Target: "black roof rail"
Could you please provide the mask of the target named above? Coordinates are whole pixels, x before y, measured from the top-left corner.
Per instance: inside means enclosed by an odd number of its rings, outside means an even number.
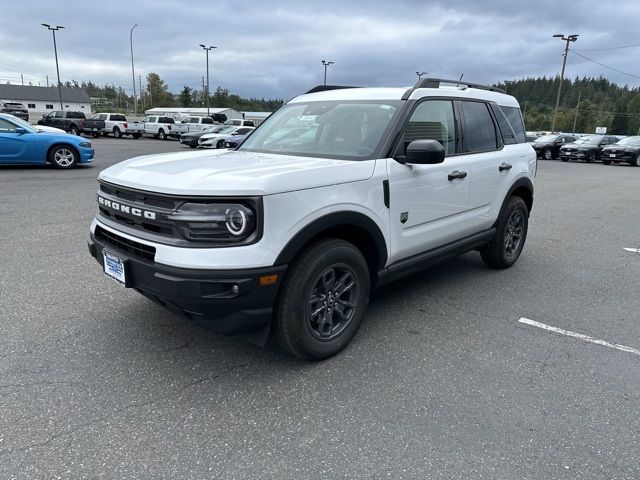
[[[501,93],[505,93],[505,91],[497,87],[474,83],[463,80],[454,80],[434,78],[425,78],[418,80],[414,87],[415,88],[439,88],[441,83],[450,84],[460,85],[468,87],[473,88],[497,92]]]
[[[348,86],[328,85],[319,85],[315,87],[304,93],[307,94],[319,92],[333,90],[342,89],[359,88],[361,87],[352,86]]]

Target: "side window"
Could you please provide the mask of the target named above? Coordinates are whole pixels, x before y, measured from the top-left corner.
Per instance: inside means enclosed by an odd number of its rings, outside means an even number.
[[[54,114],[54,118],[64,118],[64,112],[60,111],[56,111]]]
[[[212,118],[208,117],[203,117],[202,122],[204,124],[212,124],[214,123]]]
[[[150,117],[145,117],[140,121],[143,123],[151,122],[150,121]]]
[[[414,140],[435,140],[442,144],[445,150],[445,155],[451,155],[456,153],[456,133],[453,106],[452,101],[442,100],[426,100],[418,105],[412,114],[408,122],[404,128],[398,154],[405,155],[407,146]]]
[[[482,102],[468,101],[460,101],[459,103],[462,117],[464,146],[465,152],[470,153],[489,151],[497,149],[497,142],[496,129],[486,103]]]
[[[3,119],[0,119],[0,133],[8,133],[15,132],[16,126],[12,123]]]
[[[499,128],[505,145],[516,144],[518,143],[515,133],[512,128],[508,120],[501,109],[495,104],[491,104],[491,108],[498,123]]]
[[[526,136],[525,127],[521,111],[518,107],[510,107],[500,106],[501,110],[503,111],[509,122],[514,132],[519,143],[526,143]]]
[[[146,120],[150,123],[157,123],[157,117],[148,117],[148,120]]]

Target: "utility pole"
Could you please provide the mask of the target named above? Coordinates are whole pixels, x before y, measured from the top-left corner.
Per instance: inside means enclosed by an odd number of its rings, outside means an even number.
[[[575,134],[577,119],[580,101],[581,96],[581,92],[579,89],[579,94],[575,112],[574,122],[573,125],[573,129],[572,133]]]
[[[558,90],[557,99],[554,112],[551,131],[555,132],[556,121],[559,105],[566,64],[570,42],[574,42],[577,40],[578,34],[573,34],[566,36],[562,34],[556,34],[552,36],[555,38],[561,38],[566,43],[563,55],[563,60]]]
[[[202,102],[203,108],[205,105],[206,87],[205,81],[205,77],[203,75],[202,78],[202,93],[203,93],[202,98]]]
[[[209,51],[218,47],[214,46],[205,46],[204,44],[200,44],[200,45],[206,53],[206,90],[205,97],[207,112],[207,116],[211,115],[210,114],[209,107],[209,94],[210,90],[209,75]]]
[[[24,85],[24,81],[23,74],[21,74],[21,83],[23,87]]]
[[[523,119],[526,115],[527,107],[528,104],[528,101],[525,101],[523,115]]]
[[[46,75],[46,84],[48,88],[49,86],[49,82],[48,75]]]
[[[58,84],[58,89],[60,105],[61,110],[64,110],[63,106],[61,90],[61,84],[59,70],[57,51],[56,39],[55,32],[58,30],[63,29],[66,27],[58,25],[54,27],[48,24],[40,24],[48,29],[52,31],[53,35],[54,50],[56,65]]]
[[[139,86],[139,90],[141,102],[142,110],[144,110],[144,100],[142,87],[141,82],[141,75],[138,76]]]
[[[328,84],[327,83],[327,67],[332,64],[334,64],[334,62],[332,61],[328,61],[322,60],[322,64],[324,67],[324,85]]]
[[[137,116],[137,105],[136,88],[135,75],[134,62],[133,47],[132,38],[133,30],[139,25],[135,24],[130,31],[130,44],[131,58],[132,74],[133,86],[134,108],[134,116]]]

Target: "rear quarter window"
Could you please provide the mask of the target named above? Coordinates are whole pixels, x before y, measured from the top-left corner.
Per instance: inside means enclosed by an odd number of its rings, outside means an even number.
[[[462,116],[464,152],[469,153],[476,153],[496,150],[498,147],[496,129],[487,104],[483,102],[469,101],[460,101],[459,103]]]
[[[500,108],[503,112],[508,120],[510,125],[514,132],[516,136],[518,143],[526,143],[526,135],[524,121],[519,107],[514,107],[500,106]]]

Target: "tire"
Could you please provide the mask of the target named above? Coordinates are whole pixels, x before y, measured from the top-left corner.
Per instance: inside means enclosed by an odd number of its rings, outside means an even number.
[[[197,147],[197,145],[189,144],[189,147],[193,149],[196,149]]]
[[[224,147],[224,140],[219,140],[216,144],[216,149],[219,149]]]
[[[166,140],[167,138],[167,136],[164,130],[163,129],[159,129],[157,137],[161,140]]]
[[[93,138],[98,138],[100,137],[100,133],[92,133]]]
[[[589,163],[595,162],[596,158],[596,156],[594,152],[590,152],[587,156],[586,158],[586,162]]]
[[[79,161],[79,154],[71,147],[67,145],[59,145],[54,147],[49,151],[47,159],[54,167],[61,169],[67,169],[74,168]]]
[[[542,155],[545,160],[552,160],[553,158],[553,151],[552,153],[551,149],[546,149],[543,151],[543,155]],[[565,159],[564,161],[566,161]]]
[[[121,130],[117,127],[114,127],[113,132],[114,139],[115,138],[122,138],[122,134]]]
[[[612,163],[608,160],[603,160],[602,163],[604,165],[609,165]]]
[[[279,343],[283,349],[294,355],[307,360],[320,360],[335,355],[349,343],[359,328],[367,308],[370,291],[370,278],[367,263],[361,252],[351,243],[338,239],[326,239],[313,244],[299,254],[291,265],[282,285],[276,308],[276,314],[274,320],[274,332]],[[327,314],[329,318],[332,323],[327,323]],[[350,288],[343,288],[350,283]],[[338,293],[338,289],[342,289],[342,293]]]
[[[70,128],[70,133],[74,135],[79,135],[79,130],[77,126],[73,125]]]
[[[528,209],[523,199],[518,196],[513,196],[508,201],[496,224],[496,236],[490,243],[480,249],[481,257],[485,264],[491,268],[497,268],[502,269],[511,267],[518,259],[524,246],[528,229]]]
[[[132,133],[132,137],[135,139],[139,139],[141,136],[142,135],[138,133],[134,133],[133,135]]]
[[[632,166],[640,167],[640,155],[637,156],[639,157],[636,157],[635,161],[631,163],[631,167]]]

